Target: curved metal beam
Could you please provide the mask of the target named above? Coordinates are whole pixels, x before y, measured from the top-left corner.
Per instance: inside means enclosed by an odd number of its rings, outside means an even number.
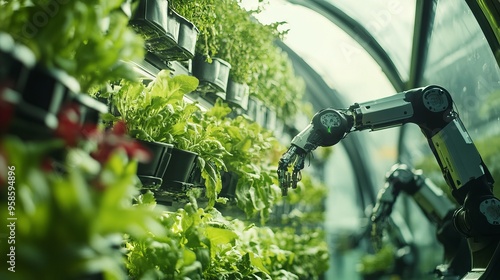
[[[417,0],[416,2],[415,17],[413,35],[413,41],[410,68],[410,75],[407,84],[407,89],[423,86],[422,83],[425,66],[427,60],[428,48],[435,16],[436,4],[435,0],[427,1],[429,0]]]
[[[435,16],[436,6],[436,0],[427,1],[429,0],[417,0],[416,2],[414,27],[413,34],[413,42],[411,55],[410,72],[409,78],[406,85],[406,89],[422,86],[423,76],[428,53],[428,48]],[[404,162],[406,153],[405,147],[403,142],[406,134],[407,128],[406,126],[402,126],[400,132],[398,142],[398,162]]]

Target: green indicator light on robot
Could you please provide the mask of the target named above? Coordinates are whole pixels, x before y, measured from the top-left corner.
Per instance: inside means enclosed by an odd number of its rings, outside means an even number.
[[[328,133],[332,134],[331,133],[331,127],[328,127]]]

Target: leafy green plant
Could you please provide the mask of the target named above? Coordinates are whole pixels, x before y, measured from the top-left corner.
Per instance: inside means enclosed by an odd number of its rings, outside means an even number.
[[[195,23],[200,28],[200,33],[196,48],[197,54],[203,55],[210,63],[211,57],[218,57],[230,63],[231,65],[230,77],[234,82],[248,84],[250,88],[250,93],[276,110],[278,118],[285,119],[294,115],[298,110],[298,106],[302,99],[305,89],[303,80],[295,75],[290,59],[281,49],[274,44],[275,40],[283,39],[287,32],[281,30],[284,22],[277,22],[269,24],[262,24],[253,17],[266,8],[263,1],[257,10],[248,11],[241,7],[238,0],[225,0],[221,3],[216,3],[212,0],[197,0],[193,1],[181,0],[175,0],[171,2],[173,8]]]
[[[224,148],[228,153],[221,157],[225,167],[224,171],[233,172],[239,177],[236,189],[236,200],[238,207],[244,211],[249,218],[260,212],[263,221],[267,220],[272,207],[278,201],[279,191],[276,185],[277,179],[274,165],[278,160],[284,150],[280,143],[273,137],[271,132],[265,130],[257,124],[248,120],[241,116],[234,117],[230,117],[231,111],[227,104],[218,99],[212,108],[203,115],[215,128],[213,136],[218,139]]]
[[[203,113],[193,115],[191,120],[193,124],[191,128],[186,131],[187,136],[183,140],[185,146],[199,155],[198,159],[200,167],[202,171],[202,176],[205,180],[206,196],[209,200],[208,207],[213,207],[216,202],[225,202],[217,197],[222,188],[221,172],[227,171],[226,163],[224,159],[232,156],[223,144],[227,139],[227,134],[222,120],[216,116],[219,107],[215,106]]]
[[[271,104],[271,108],[276,112],[278,118],[286,120],[295,115],[300,110],[304,110],[302,102],[305,91],[305,83],[303,79],[295,75],[294,69],[287,54],[279,48],[269,48],[262,60],[260,68],[256,70],[250,82],[248,83],[251,90],[251,94],[264,102],[264,104]]]
[[[156,78],[146,86],[138,82],[123,81],[118,92],[112,93],[109,97],[118,110],[119,115],[115,116],[111,114],[104,116],[108,121],[115,122],[119,120],[125,121],[130,135],[142,140],[163,142],[173,144],[178,148],[198,153],[198,164],[202,171],[202,176],[205,180],[206,192],[210,207],[214,205],[221,188],[221,181],[220,170],[224,170],[225,166],[222,158],[228,153],[221,143],[222,130],[211,116],[202,112],[197,103],[191,103],[185,100],[185,94],[195,90],[199,82],[196,78],[186,75],[171,76],[169,71],[163,70],[158,74]]]
[[[220,50],[227,47],[224,45],[230,42],[229,38],[233,35],[237,35],[239,41],[231,44],[231,49],[238,45],[238,43],[244,35],[237,31],[249,32],[253,32],[253,35],[257,34],[258,30],[253,31],[244,30],[242,23],[251,28],[257,28],[263,31],[263,27],[255,22],[250,23],[250,16],[261,11],[264,1],[262,1],[257,10],[248,12],[239,6],[240,0],[224,0],[223,2],[214,0],[169,0],[170,7],[194,23],[200,31],[196,48],[196,53],[203,56],[210,62],[213,57],[220,56]],[[267,36],[269,32],[274,33],[277,29],[271,28],[265,30],[264,36]],[[232,22],[238,24],[238,30],[229,30],[236,26],[226,25]],[[266,38],[262,37],[253,39],[261,42],[265,42]],[[252,47],[245,43],[245,48]],[[244,63],[249,65],[249,60]],[[261,48],[257,44],[255,48]]]
[[[372,275],[370,274],[376,275],[382,273],[388,274],[393,269],[395,260],[395,250],[393,246],[389,244],[385,244],[379,251],[374,254],[368,254],[362,257],[359,263],[357,268],[360,273],[364,275]]]
[[[289,192],[287,196],[283,198],[275,207],[281,207],[285,204],[292,210],[281,217],[277,217],[276,221],[272,224],[278,223],[282,225],[293,226],[302,226],[309,225],[315,227],[320,226],[324,223],[325,201],[328,191],[325,185],[319,181],[314,179],[311,174],[303,172],[302,175],[302,179],[298,184],[297,188]]]
[[[187,277],[193,279],[318,279],[321,274],[326,271],[328,256],[325,243],[321,234],[314,230],[304,230],[298,233],[290,228],[285,230],[266,227],[260,227],[237,220],[229,220],[224,217],[214,208],[207,210],[198,208],[196,201],[193,197],[190,203],[175,212],[166,212],[160,217],[168,233],[162,236],[152,235],[145,239],[131,239],[127,241],[127,266],[133,279],[142,279],[147,276],[155,278],[180,279]],[[151,196],[146,200],[153,201]]]
[[[146,86],[143,82],[123,80],[116,92],[109,92],[100,95],[109,98],[112,105],[116,107],[119,115],[107,114],[102,118],[108,121],[114,122],[122,120],[126,123],[127,129],[129,134],[134,137],[146,141],[155,141],[175,144],[175,138],[179,135],[183,135],[187,129],[189,119],[199,108],[193,103],[188,103],[184,101],[185,94],[194,91],[198,85],[198,80],[192,76],[184,75],[171,76],[170,71],[164,70],[159,72],[155,79]]]
[[[275,171],[278,160],[276,157],[282,149],[276,138],[272,137],[272,133],[261,128],[258,124],[250,122],[242,117],[238,117],[232,120],[232,123],[228,130],[232,140],[226,144],[229,148],[227,149],[236,156],[228,160],[228,169],[236,173],[239,177],[236,189],[236,195],[238,207],[244,210],[247,216],[252,216],[258,212],[263,220],[267,220],[272,208],[281,196],[281,192],[277,186],[277,176]]]
[[[68,278],[74,278],[100,274],[107,279],[121,279],[125,274],[121,252],[116,248],[123,241],[122,234],[128,234],[137,238],[145,236],[150,232],[161,235],[164,231],[156,219],[160,212],[160,208],[153,209],[143,206],[132,204],[132,198],[139,194],[135,184],[136,162],[129,160],[122,150],[115,150],[106,161],[101,164],[78,150],[70,150],[64,164],[66,172],[48,169],[46,163],[53,151],[64,146],[62,141],[55,141],[31,143],[8,137],[0,140],[1,160],[7,164],[1,166],[1,174],[9,174],[11,179],[7,182],[2,178],[0,184],[2,192],[0,198],[2,208],[11,210],[0,212],[1,219],[15,218],[15,242],[8,246],[1,246],[2,263],[6,263],[7,254],[11,251],[15,251],[15,273],[3,269],[0,273],[0,277],[4,279],[56,279],[63,275]],[[7,193],[16,200],[7,199]],[[116,219],[116,217],[128,217],[125,219]]]
[[[220,25],[216,11],[216,7],[220,5],[220,1],[214,0],[170,0],[169,3],[170,7],[177,12],[195,24],[199,31],[195,52],[210,59],[216,54],[219,47],[217,41],[213,40],[217,33],[217,29]]]
[[[46,67],[62,69],[78,80],[83,92],[89,92],[106,84],[111,81],[127,78],[131,79],[136,76],[131,65],[123,61],[141,61],[144,56],[144,41],[128,25],[128,18],[120,8],[126,0],[103,1],[99,0],[83,1],[56,1],[36,0],[32,1],[15,0],[0,2],[0,30],[11,34],[17,41],[26,45],[33,51],[39,61]]]
[[[187,213],[191,213],[193,217],[196,210],[189,203],[184,209],[180,209],[176,212],[165,212],[157,217],[165,229],[165,233],[161,235],[151,234],[144,238],[129,238],[126,243],[126,266],[132,279],[142,279],[146,278],[161,279],[187,279],[184,277],[189,277],[189,279],[200,279],[202,264],[198,259],[203,259],[203,263],[209,262],[209,258],[207,250],[197,249],[190,249],[187,244],[201,246],[199,238],[194,227],[193,220]],[[156,206],[153,194],[149,192],[139,197],[139,205],[145,205]]]
[[[213,39],[219,46],[216,56],[221,58],[231,64],[230,78],[234,81],[240,83],[250,83],[251,79],[259,73],[268,52],[277,48],[273,44],[275,39],[283,37],[285,32],[277,30],[281,23],[276,23],[265,25],[251,17],[258,11],[247,11],[239,5],[238,1],[232,0],[223,0],[224,4],[217,6],[215,11],[218,19],[217,23],[219,28]]]

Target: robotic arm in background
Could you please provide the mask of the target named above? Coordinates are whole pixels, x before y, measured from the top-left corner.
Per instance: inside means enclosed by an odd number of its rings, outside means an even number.
[[[500,201],[492,195],[493,179],[457,113],[453,108],[453,101],[449,92],[438,86],[432,85],[406,91],[387,97],[362,103],[356,103],[346,109],[326,108],[316,113],[308,126],[292,139],[291,146],[280,159],[277,172],[283,195],[287,194],[288,188],[295,188],[300,178],[300,172],[303,168],[306,155],[318,147],[331,146],[336,144],[353,131],[371,130],[375,131],[411,123],[418,125],[426,138],[453,196],[461,207],[454,212],[453,221],[456,228],[467,237],[472,255],[472,270],[469,276],[488,280],[493,271],[487,269],[490,260],[500,258],[500,249],[496,250],[499,243],[500,229]]]
[[[444,251],[444,256],[443,263],[436,268],[435,273],[441,279],[459,279],[456,277],[463,277],[470,269],[470,255],[466,241],[454,227],[452,219],[453,214],[457,207],[447,196],[447,195],[430,180],[423,175],[421,170],[415,170],[404,164],[394,164],[386,176],[386,182],[383,188],[379,192],[377,196],[377,201],[373,209],[371,217],[372,232],[371,233],[374,241],[379,240],[383,230],[386,226],[396,200],[400,193],[404,193],[410,196],[416,203],[430,222],[436,225],[437,229],[436,235],[439,241],[443,245]],[[377,243],[375,247],[381,247]]]

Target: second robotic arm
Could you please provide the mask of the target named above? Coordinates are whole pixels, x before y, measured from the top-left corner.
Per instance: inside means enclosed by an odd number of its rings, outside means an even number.
[[[379,241],[383,230],[386,226],[388,219],[392,212],[394,205],[399,194],[404,193],[411,197],[422,211],[429,221],[436,225],[437,229],[436,235],[439,241],[443,246],[444,250],[444,256],[443,263],[436,268],[435,272],[439,279],[456,279],[465,275],[470,269],[470,255],[466,241],[453,226],[452,220],[453,214],[457,207],[447,196],[443,191],[439,188],[428,178],[423,175],[421,170],[415,170],[404,164],[394,164],[386,176],[386,182],[383,188],[378,192],[377,201],[373,209],[371,217],[372,231],[372,240]]]

